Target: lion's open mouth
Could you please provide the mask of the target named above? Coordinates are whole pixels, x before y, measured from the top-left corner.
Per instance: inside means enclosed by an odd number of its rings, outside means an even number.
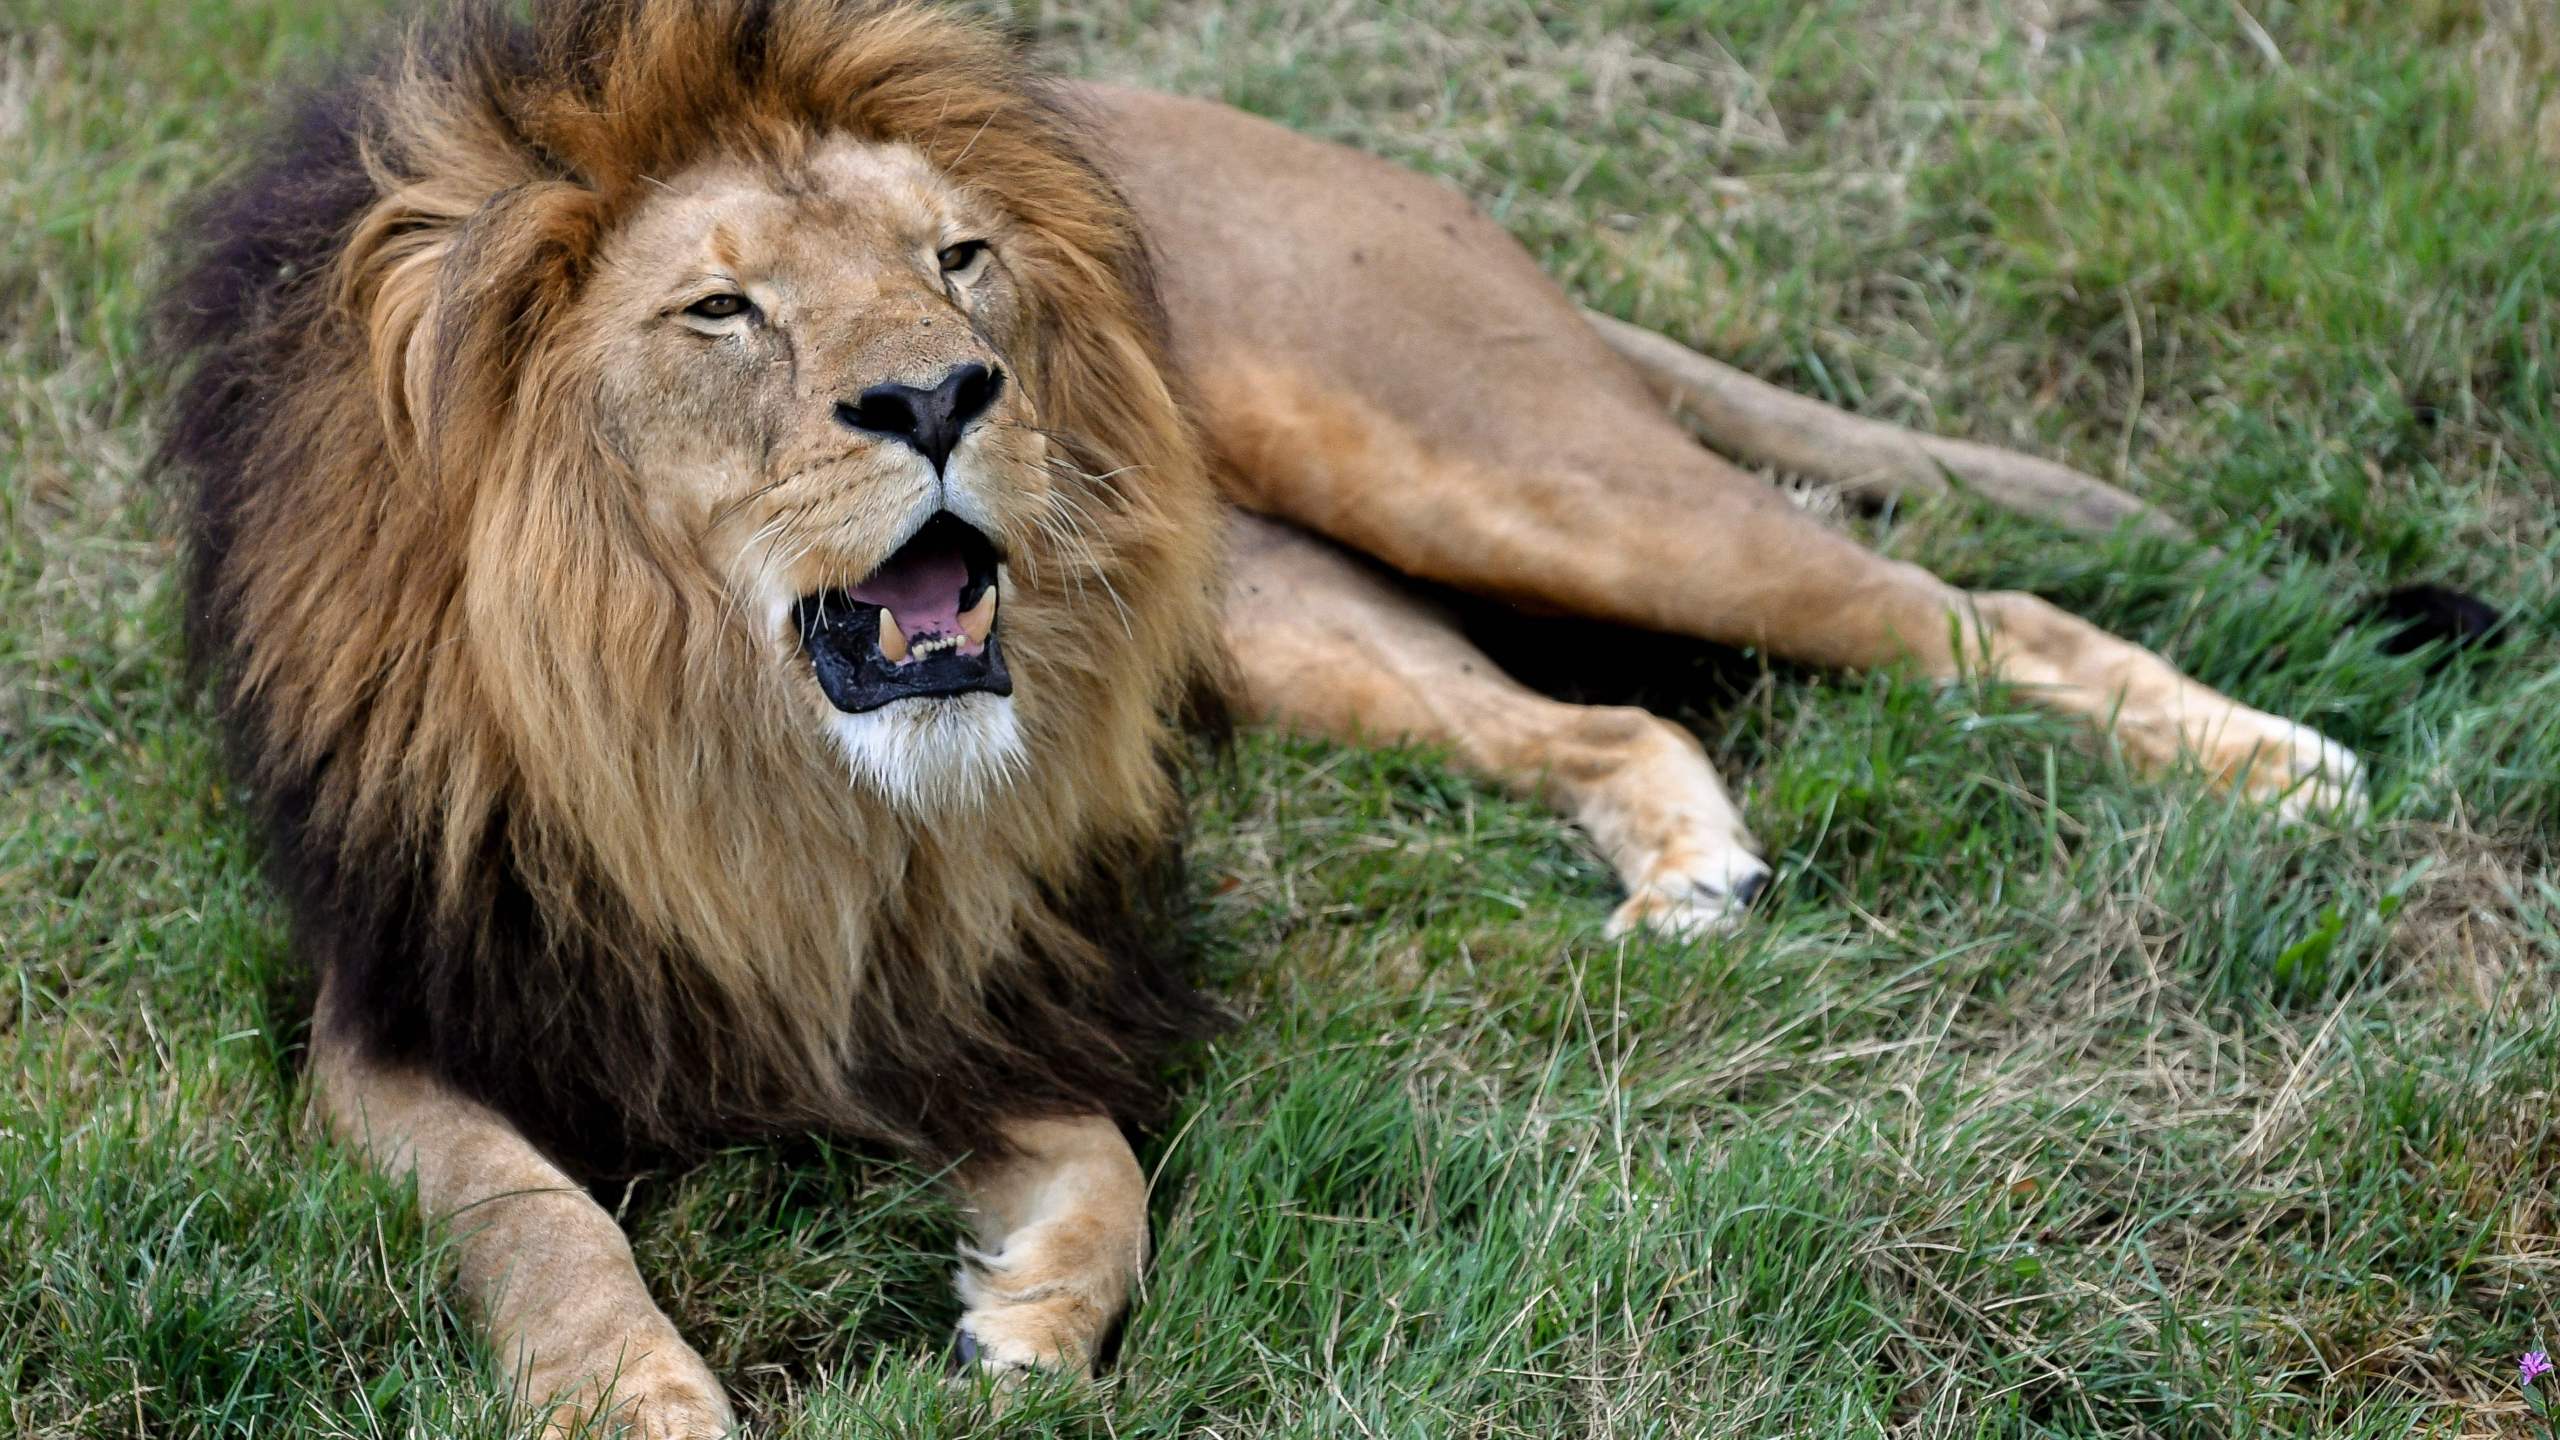
[[[837,710],[859,714],[902,699],[984,691],[1007,696],[1013,691],[996,633],[1000,553],[986,535],[948,512],[937,513],[869,576],[850,586],[803,596],[793,613],[818,683]]]

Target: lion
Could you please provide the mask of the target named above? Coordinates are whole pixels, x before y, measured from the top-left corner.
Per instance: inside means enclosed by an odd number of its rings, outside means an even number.
[[[2357,762],[2318,733],[2215,695],[2155,656],[2023,594],[1969,594],[1836,535],[1684,430],[1768,426],[1648,335],[1595,328],[1500,229],[1439,185],[1213,105],[1044,78],[985,24],[905,0],[488,0],[414,29],[379,61],[317,91],[195,215],[166,315],[180,363],[161,465],[190,490],[187,622],[316,992],[308,1065],[314,1117],[452,1230],[460,1285],[522,1397],[564,1428],[600,1420],[658,1437],[728,1434],[736,1420],[719,1382],[653,1302],[623,1234],[585,1185],[720,1143],[809,1134],[884,1146],[947,1169],[975,1231],[958,1272],[961,1359],[996,1374],[1091,1369],[1146,1259],[1146,1183],[1126,1134],[1155,1114],[1169,1057],[1217,1019],[1180,955],[1182,770],[1215,711],[1351,740],[1422,740],[1578,823],[1625,882],[1613,930],[1731,924],[1771,873],[1696,739],[1642,710],[1563,706],[1507,679],[1412,582],[1837,665],[2000,677],[2106,728],[2139,765],[2187,765],[2295,811],[2353,803]]]

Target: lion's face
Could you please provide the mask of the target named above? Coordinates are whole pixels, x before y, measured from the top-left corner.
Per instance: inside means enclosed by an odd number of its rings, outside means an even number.
[[[600,438],[626,465],[654,522],[719,576],[737,615],[816,731],[830,732],[863,783],[910,805],[976,800],[1001,783],[1023,758],[1006,658],[1009,558],[1059,529],[1049,444],[1031,415],[1026,305],[1007,263],[1008,217],[952,184],[909,148],[836,140],[787,173],[716,162],[674,177],[638,207],[605,247],[579,318],[595,368]]]

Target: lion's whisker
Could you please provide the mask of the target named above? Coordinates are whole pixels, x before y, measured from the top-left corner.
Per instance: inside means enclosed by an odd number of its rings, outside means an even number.
[[[1113,584],[1092,542],[1084,535],[1082,527],[1091,518],[1084,515],[1079,504],[1064,490],[1052,488],[1047,494],[1053,514],[1074,529],[1076,546],[1084,554],[1085,566],[1113,603],[1126,637],[1134,642],[1134,629],[1126,603]],[[1062,501],[1067,508],[1057,508]]]

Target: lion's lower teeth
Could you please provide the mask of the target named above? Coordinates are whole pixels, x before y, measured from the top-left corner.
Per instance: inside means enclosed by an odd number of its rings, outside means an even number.
[[[908,640],[887,607],[883,606],[879,613],[879,646],[882,656],[892,664],[903,662],[908,659],[910,650]]]

